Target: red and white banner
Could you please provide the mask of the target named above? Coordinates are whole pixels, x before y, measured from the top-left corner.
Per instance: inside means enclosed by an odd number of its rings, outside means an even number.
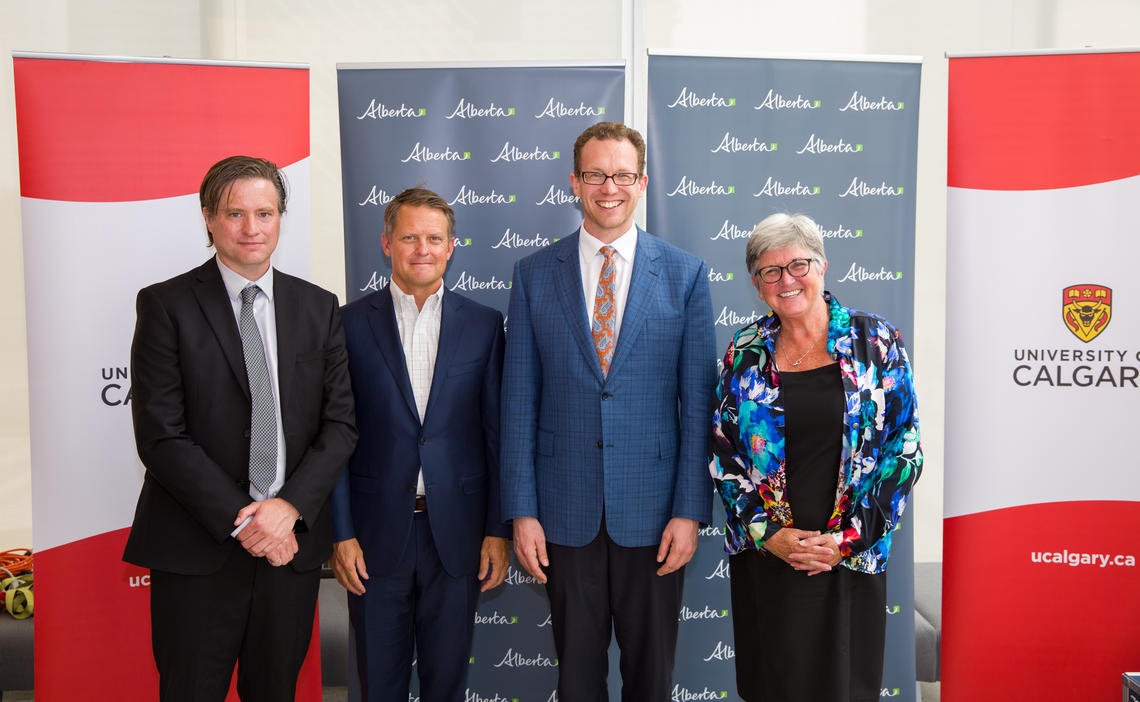
[[[1140,407],[1140,234],[1134,224],[1140,195],[1140,52],[951,57],[949,75],[947,382],[943,608],[942,697],[946,702],[1116,700],[1121,696],[1121,672],[1140,669],[1140,494],[1135,445]]]
[[[14,68],[23,222],[30,394],[34,545],[36,550],[35,685],[38,700],[157,699],[157,679],[150,644],[148,573],[120,560],[144,472],[134,447],[130,415],[129,350],[133,332],[135,293],[142,287],[188,270],[210,256],[198,201],[198,186],[209,165],[238,152],[271,159],[284,168],[291,194],[274,265],[306,278],[309,270],[309,74],[305,66],[238,65],[181,61],[15,54]],[[298,687],[298,699],[320,700],[319,645],[313,645]],[[209,602],[188,602],[187,607],[210,607]]]

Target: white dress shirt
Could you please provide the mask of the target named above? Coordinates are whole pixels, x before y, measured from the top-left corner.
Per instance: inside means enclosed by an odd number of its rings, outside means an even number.
[[[630,286],[638,233],[635,224],[611,244],[617,252],[614,257],[615,269],[614,291],[615,309],[614,330],[620,338],[621,324]],[[600,250],[605,244],[587,232],[584,224],[580,229],[579,244],[579,259],[589,327],[592,328],[596,291],[605,259]]]
[[[240,327],[241,291],[250,284],[255,284],[262,290],[253,303],[254,318],[261,337],[275,404],[277,439],[276,475],[266,494],[262,494],[250,480],[249,495],[256,501],[275,497],[283,486],[285,474],[285,444],[281,414],[281,403],[278,373],[277,342],[273,285],[273,270],[271,266],[259,280],[250,281],[232,270],[216,257],[218,267],[237,322]],[[230,533],[234,536],[249,523],[248,519]]]
[[[399,335],[421,425],[424,418],[430,392],[439,343],[443,291],[443,284],[425,300],[422,310],[418,308],[414,296],[404,293],[394,281],[390,286]],[[417,495],[426,495],[422,467],[417,478]]]

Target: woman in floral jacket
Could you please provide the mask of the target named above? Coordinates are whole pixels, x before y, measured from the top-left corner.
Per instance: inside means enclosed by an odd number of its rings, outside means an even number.
[[[737,332],[724,358],[710,444],[710,470],[727,511],[726,549],[729,553],[738,690],[744,700],[862,701],[879,699],[885,631],[885,574],[892,536],[922,464],[912,371],[899,332],[882,317],[844,307],[823,287],[827,263],[818,226],[805,215],[773,214],[758,225],[747,242],[746,263],[756,289],[773,312]]]

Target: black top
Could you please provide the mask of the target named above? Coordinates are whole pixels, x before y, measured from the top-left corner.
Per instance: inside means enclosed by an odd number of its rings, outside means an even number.
[[[780,369],[780,381],[784,388],[785,414],[785,449],[788,501],[792,508],[793,526],[800,529],[825,531],[830,517],[834,509],[840,470],[843,432],[844,394],[838,363],[796,373]]]

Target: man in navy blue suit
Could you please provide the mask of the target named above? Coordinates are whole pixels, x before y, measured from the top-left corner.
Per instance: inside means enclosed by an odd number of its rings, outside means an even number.
[[[357,665],[363,698],[376,701],[407,700],[414,651],[417,655],[422,702],[463,702],[478,594],[502,584],[508,567],[510,527],[501,518],[499,506],[499,401],[504,342],[502,314],[443,288],[443,276],[454,249],[454,212],[447,202],[429,190],[414,187],[397,195],[385,209],[382,248],[393,264],[390,285],[342,309],[360,441],[332,494],[334,553],[330,563],[339,582],[348,590],[350,618],[356,640]]]
[[[612,630],[621,649],[622,700],[662,702],[669,699],[684,567],[696,550],[698,525],[711,519],[712,489],[705,456],[714,393],[716,352],[707,267],[703,261],[635,227],[634,210],[647,185],[644,141],[638,132],[619,123],[603,122],[590,127],[575,141],[571,186],[580,200],[585,218],[579,231],[518,262],[513,275],[503,383],[503,518],[513,519],[514,550],[522,565],[548,589],[559,668],[558,697],[569,702],[606,702],[607,651]]]

